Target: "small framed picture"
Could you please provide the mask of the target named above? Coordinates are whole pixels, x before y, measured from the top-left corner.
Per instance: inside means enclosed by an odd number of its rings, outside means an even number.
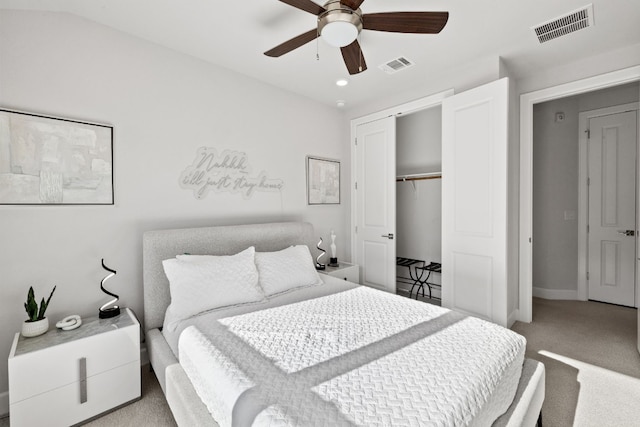
[[[307,196],[309,205],[326,204],[340,204],[340,161],[312,156],[307,156]]]

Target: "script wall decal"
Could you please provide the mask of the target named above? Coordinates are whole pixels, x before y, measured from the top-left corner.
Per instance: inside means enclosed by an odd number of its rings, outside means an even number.
[[[215,193],[227,192],[242,194],[245,199],[250,198],[257,191],[278,192],[285,186],[281,179],[270,179],[264,170],[254,176],[251,175],[251,168],[246,153],[233,150],[225,150],[220,153],[213,147],[201,147],[197,150],[194,162],[181,173],[179,180],[180,188],[192,190],[196,199],[201,199],[207,196],[211,190]]]

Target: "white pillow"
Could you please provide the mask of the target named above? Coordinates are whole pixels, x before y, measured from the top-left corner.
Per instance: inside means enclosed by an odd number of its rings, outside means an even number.
[[[255,260],[259,274],[259,282],[265,294],[269,296],[299,287],[322,284],[323,283],[317,272],[310,252],[307,246],[303,245],[298,245],[274,252],[256,252],[255,256]]]
[[[233,256],[199,256],[196,263],[185,259],[183,255],[172,259],[163,260],[164,271],[170,283],[171,305],[171,310],[179,319],[184,319],[204,311],[227,306],[264,300],[264,294],[258,283],[258,273],[255,263],[255,247],[251,247]]]

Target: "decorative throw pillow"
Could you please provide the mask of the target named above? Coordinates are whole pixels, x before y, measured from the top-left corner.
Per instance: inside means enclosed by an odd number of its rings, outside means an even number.
[[[265,294],[269,296],[300,287],[322,284],[323,283],[315,268],[311,253],[306,245],[298,245],[274,252],[256,252],[255,256],[255,260],[259,274],[259,282]]]
[[[227,256],[199,256],[197,260],[189,260],[181,256],[163,261],[164,270],[170,284],[171,304],[171,311],[177,318],[184,319],[205,311],[222,307],[264,300],[264,294],[258,283],[258,273],[255,263],[255,250],[253,246],[235,255]]]

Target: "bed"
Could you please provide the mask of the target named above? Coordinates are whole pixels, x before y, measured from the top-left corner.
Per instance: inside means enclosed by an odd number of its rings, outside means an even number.
[[[495,325],[422,303],[322,275],[322,283],[275,294],[259,302],[236,304],[191,316],[175,316],[169,308],[172,294],[162,262],[180,255],[234,255],[254,246],[256,252],[265,253],[284,250],[294,245],[312,246],[316,237],[310,224],[293,222],[150,231],[143,236],[144,318],[149,359],[177,423],[182,426],[229,425],[462,425],[531,426],[541,422],[539,416],[544,396],[544,365],[525,358],[518,334],[504,333]],[[481,345],[473,342],[484,333],[496,344],[479,352]],[[456,340],[472,344],[457,347]],[[372,312],[372,307],[379,307],[381,312]],[[379,322],[381,316],[390,321]]]

